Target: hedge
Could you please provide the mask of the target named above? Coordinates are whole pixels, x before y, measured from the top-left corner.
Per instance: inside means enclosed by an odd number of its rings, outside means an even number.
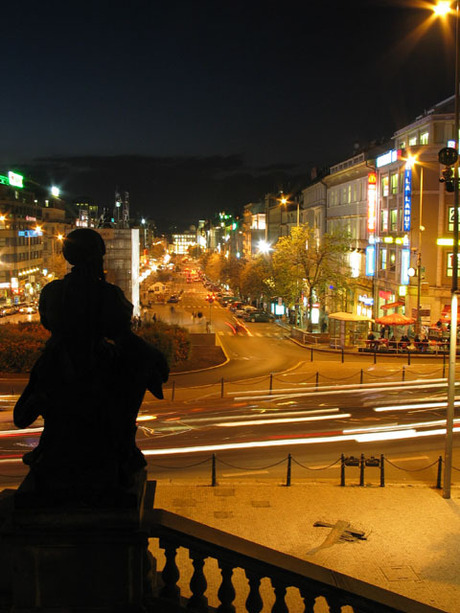
[[[25,373],[30,372],[31,368],[42,352],[45,343],[50,334],[37,322],[26,322],[15,324],[8,323],[0,325],[0,372],[19,373]],[[191,344],[187,331],[176,325],[169,325],[162,322],[147,324],[135,332],[162,351],[165,355],[170,367],[187,360],[190,354]]]

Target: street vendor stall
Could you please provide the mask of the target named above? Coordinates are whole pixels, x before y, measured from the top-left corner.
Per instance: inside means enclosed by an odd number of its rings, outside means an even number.
[[[337,348],[343,348],[347,345],[354,346],[359,337],[366,338],[369,323],[373,321],[371,318],[365,316],[347,312],[336,312],[328,315],[328,321],[339,322],[338,327],[339,327],[338,334],[333,332],[331,335],[331,341],[334,341],[334,346]]]

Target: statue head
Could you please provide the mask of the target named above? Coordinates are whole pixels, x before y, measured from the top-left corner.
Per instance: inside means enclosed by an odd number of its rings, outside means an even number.
[[[63,254],[65,258],[71,265],[76,266],[101,262],[105,252],[105,244],[100,234],[95,230],[88,228],[79,228],[69,233],[65,239],[63,245]]]

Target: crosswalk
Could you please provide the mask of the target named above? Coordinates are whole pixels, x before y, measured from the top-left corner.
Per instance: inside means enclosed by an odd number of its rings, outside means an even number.
[[[267,332],[267,333],[250,330],[250,336],[257,337],[272,338],[282,340],[286,338],[286,334],[281,331],[274,332]],[[216,335],[223,337],[224,336],[228,336],[232,337],[236,335],[230,330],[226,331],[218,330],[220,331],[216,331]]]

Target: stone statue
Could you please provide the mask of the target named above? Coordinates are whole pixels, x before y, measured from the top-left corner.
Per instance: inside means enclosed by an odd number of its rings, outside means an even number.
[[[163,354],[131,331],[132,306],[118,287],[105,281],[103,262],[105,247],[102,237],[93,229],[81,228],[71,232],[64,241],[63,255],[74,268],[61,280],[53,281],[42,289],[39,306],[41,322],[52,333],[42,354],[32,369],[29,382],[14,408],[14,422],[19,429],[29,426],[41,415],[45,421],[39,445],[22,459],[31,469],[17,493],[17,500],[25,506],[57,506],[71,503],[78,506],[122,506],[131,504],[126,494],[135,483],[136,475],[145,470],[145,459],[135,442],[137,415],[147,388],[158,398],[163,398],[162,385],[168,378],[169,369]]]

